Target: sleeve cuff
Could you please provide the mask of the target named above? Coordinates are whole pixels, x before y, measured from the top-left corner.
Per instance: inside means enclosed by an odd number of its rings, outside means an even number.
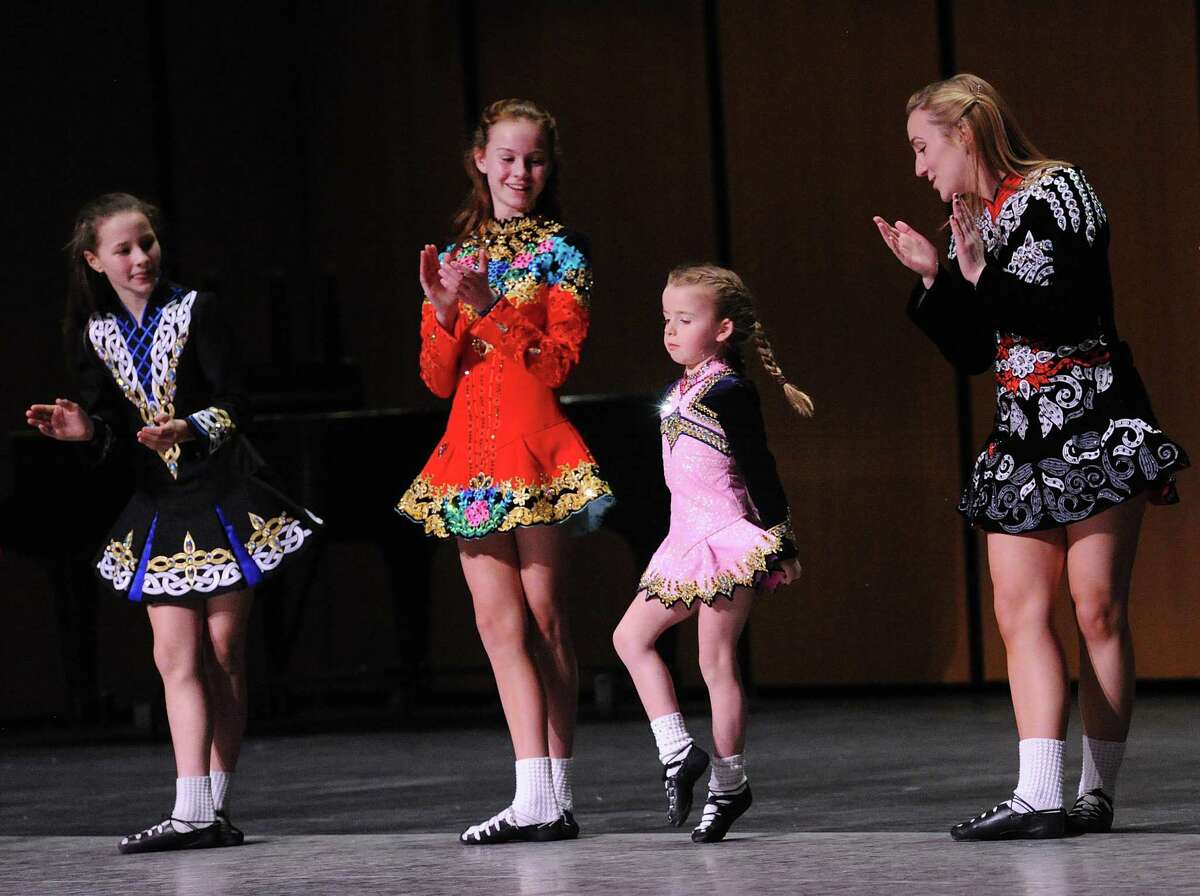
[[[231,417],[224,409],[217,407],[210,407],[190,415],[186,419],[200,441],[204,443],[210,453],[217,451],[222,445],[230,439],[236,429]]]
[[[205,450],[209,448],[209,439],[207,431],[197,422],[194,415],[188,415],[186,420],[190,427],[196,440],[200,443]]]

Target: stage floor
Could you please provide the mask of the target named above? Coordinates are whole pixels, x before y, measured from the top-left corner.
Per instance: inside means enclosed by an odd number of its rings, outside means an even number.
[[[652,738],[643,722],[588,723],[580,728],[575,788],[582,839],[566,843],[464,848],[456,843],[457,830],[496,811],[511,798],[511,752],[500,727],[249,739],[231,800],[234,819],[249,838],[243,848],[125,857],[114,850],[118,836],[155,821],[172,806],[174,774],[166,744],[0,749],[0,894],[357,894],[361,893],[472,894],[919,893],[1200,893],[1200,716],[1194,696],[1143,697],[1117,795],[1116,833],[1051,842],[958,845],[948,837],[948,826],[1003,798],[1016,780],[1016,738],[1004,698],[950,696],[856,700],[823,699],[764,703],[754,710],[747,753],[756,802],[723,845],[699,846],[662,824],[661,788]],[[1066,788],[1073,794],[1079,766],[1078,722],[1072,719]],[[692,733],[708,748],[705,716],[690,718]]]

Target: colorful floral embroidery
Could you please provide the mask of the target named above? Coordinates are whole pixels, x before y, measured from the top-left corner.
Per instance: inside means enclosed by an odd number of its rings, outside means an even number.
[[[517,479],[497,483],[484,474],[476,476],[463,488],[452,486],[434,488],[426,476],[419,477],[396,505],[397,510],[414,521],[423,523],[426,534],[444,537],[478,538],[496,532],[509,531],[519,526],[560,523],[595,500],[612,496],[609,486],[598,477],[595,463],[585,462],[572,469],[565,464],[551,481],[533,484]]]
[[[1097,337],[1073,346],[1060,346],[1054,352],[1016,334],[997,333],[997,353],[995,367],[997,402],[997,429],[1025,438],[1031,413],[1036,415],[1043,436],[1094,407],[1096,395],[1107,391],[1112,382],[1111,357],[1105,338]]]
[[[566,239],[562,225],[544,218],[534,217],[490,224],[484,238],[488,251],[488,279],[492,290],[517,305],[534,300],[539,285],[562,288],[570,292],[585,308],[589,303],[592,278],[591,270],[583,253]],[[474,269],[478,266],[479,243],[472,239],[460,244],[452,244],[438,256],[444,261],[453,260],[456,264]],[[473,321],[478,315],[468,305],[460,309]]]

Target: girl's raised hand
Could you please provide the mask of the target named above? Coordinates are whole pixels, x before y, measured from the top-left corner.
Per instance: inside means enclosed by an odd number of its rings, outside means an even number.
[[[27,409],[26,414],[27,423],[46,436],[63,441],[89,441],[93,434],[93,426],[90,418],[79,405],[69,400],[60,398],[53,405],[36,404]]]
[[[950,225],[956,244],[958,264],[963,277],[973,284],[977,283],[986,262],[981,234],[960,196],[956,193],[952,202],[952,213],[950,219]]]
[[[448,290],[443,284],[440,274],[441,264],[436,246],[428,243],[419,254],[419,279],[425,295],[433,305],[436,316],[444,328],[451,329],[457,317],[457,299],[452,290]]]
[[[878,216],[873,218],[884,242],[902,264],[922,277],[927,288],[931,287],[938,270],[938,258],[937,251],[933,244],[920,233],[902,221],[897,221],[894,226]]]
[[[456,281],[456,292],[459,299],[481,313],[485,311],[495,302],[497,298],[490,288],[488,277],[488,256],[486,246],[481,246],[477,255],[477,260],[475,268],[458,269],[458,277]]]
[[[159,413],[155,418],[155,425],[148,425],[139,430],[136,437],[139,443],[161,454],[174,445],[190,440],[195,436],[186,420],[172,419],[163,413]]]

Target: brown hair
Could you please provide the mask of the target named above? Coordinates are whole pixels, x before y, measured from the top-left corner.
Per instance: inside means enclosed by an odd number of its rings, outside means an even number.
[[[69,349],[73,349],[90,315],[116,297],[106,277],[92,269],[84,257],[84,251],[96,252],[98,245],[98,229],[105,220],[124,212],[139,212],[145,216],[156,233],[159,226],[159,211],[155,206],[128,193],[115,192],[102,195],[85,204],[77,214],[71,238],[64,248],[68,255],[68,293],[63,325],[63,335]]]
[[[981,166],[1002,178],[1014,173],[1029,180],[1049,168],[1069,165],[1064,161],[1048,158],[1026,136],[1006,102],[989,82],[973,74],[963,73],[947,79],[931,83],[912,95],[906,104],[906,116],[919,109],[926,111],[934,123],[948,133],[962,122],[970,132],[977,175]],[[964,198],[973,215],[983,211],[979,196],[969,194]]]
[[[787,381],[779,365],[755,309],[752,295],[739,275],[732,271],[712,264],[701,264],[676,267],[668,276],[668,286],[698,285],[711,290],[716,304],[717,320],[729,319],[733,325],[733,333],[723,344],[722,358],[738,372],[746,372],[741,347],[753,337],[760,362],[768,374],[780,384],[789,403],[801,416],[812,417],[814,412],[813,404],[809,396]]]
[[[464,154],[464,166],[472,187],[453,221],[456,237],[460,241],[476,231],[493,216],[492,200],[486,177],[476,166],[475,154],[486,149],[491,127],[499,121],[511,119],[525,119],[538,125],[545,136],[550,170],[536,208],[537,213],[557,219],[562,215],[558,199],[558,184],[561,165],[561,152],[556,121],[550,113],[534,101],[525,99],[506,99],[493,102],[484,109],[471,141]]]

